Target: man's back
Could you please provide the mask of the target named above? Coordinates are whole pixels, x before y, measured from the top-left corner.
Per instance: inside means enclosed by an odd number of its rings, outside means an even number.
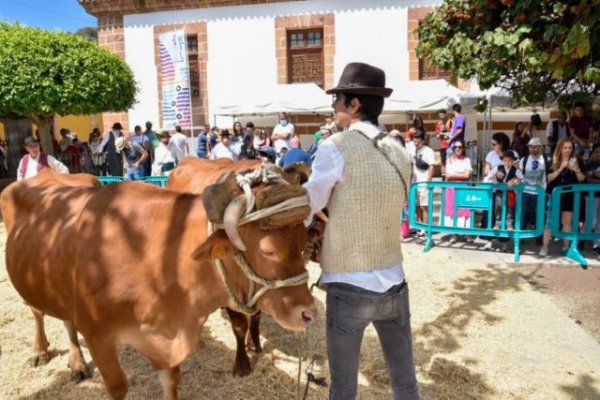
[[[296,163],[303,162],[310,165],[311,163],[311,159],[310,154],[306,152],[299,148],[292,148],[282,157],[281,164],[284,167],[288,165]]]

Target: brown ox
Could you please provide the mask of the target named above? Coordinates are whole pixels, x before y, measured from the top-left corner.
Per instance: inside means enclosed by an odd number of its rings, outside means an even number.
[[[67,322],[84,337],[109,394],[115,400],[126,396],[128,383],[117,357],[117,343],[127,343],[148,359],[158,372],[165,399],[176,399],[180,363],[197,348],[201,326],[211,313],[223,306],[234,306],[215,267],[214,258],[221,259],[237,298],[246,298],[249,282],[234,259],[236,251],[228,235],[243,240],[248,249],[243,254],[256,275],[271,280],[280,280],[305,273],[302,251],[307,240],[302,221],[263,231],[260,219],[238,228],[232,216],[239,216],[239,201],[225,211],[227,233],[221,229],[208,237],[207,217],[200,195],[176,193],[141,183],[126,183],[101,187],[66,186],[62,181],[45,173],[36,177],[10,185],[1,195],[2,213],[12,217],[6,248],[6,265],[11,282],[25,301],[39,311]],[[257,308],[273,316],[277,322],[288,329],[301,330],[316,317],[316,309],[307,287],[303,284],[270,290],[257,299]],[[71,368],[86,368],[78,344],[73,342],[80,365],[71,364]],[[266,187],[254,188],[257,195]]]
[[[171,174],[166,188],[179,192],[200,194],[209,185],[214,184],[225,172],[239,172],[260,167],[263,163],[258,160],[243,160],[235,162],[229,159],[206,160],[195,158],[186,158]],[[262,351],[259,328],[260,324],[260,311],[250,316],[226,307],[236,341],[236,355],[232,371],[235,376],[247,376],[252,370],[246,349],[246,345],[257,354]],[[298,166],[279,171],[286,181],[293,183],[301,183],[306,180],[311,169]]]

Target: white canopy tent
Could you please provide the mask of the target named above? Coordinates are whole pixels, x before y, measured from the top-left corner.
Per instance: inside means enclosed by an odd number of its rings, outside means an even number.
[[[449,109],[455,104],[460,104],[464,108],[471,108],[475,106],[478,96],[472,94],[464,91],[450,84],[444,79],[434,80],[408,81],[395,89],[391,96],[386,100],[384,108],[384,113],[404,112],[427,112],[436,111],[440,109]]]
[[[232,98],[223,101],[214,108],[213,114],[224,116],[241,116],[254,115],[258,116],[263,115],[276,114],[279,112],[286,112],[296,114],[329,114],[332,112],[331,99],[320,87],[313,83],[298,83],[300,84],[278,85],[270,90],[266,90],[250,101],[240,96],[240,93],[232,93]]]
[[[266,115],[287,112],[297,114],[332,114],[331,97],[325,94],[325,91],[313,83],[299,83],[301,84],[278,85],[270,90],[266,90],[255,99],[247,100],[238,93],[233,94],[232,98],[220,102],[213,110],[213,115],[230,116]],[[390,98],[386,99],[383,112],[385,114],[404,112],[420,112],[435,111],[442,108],[448,109],[458,102],[465,108],[472,107],[476,104],[477,96],[457,88],[441,78],[440,80],[408,81],[395,89]]]

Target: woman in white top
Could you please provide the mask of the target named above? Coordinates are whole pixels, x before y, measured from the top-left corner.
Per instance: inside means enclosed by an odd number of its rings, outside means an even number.
[[[465,156],[465,150],[462,142],[457,141],[452,145],[453,151],[453,155],[446,160],[446,180],[450,182],[453,181],[466,181],[470,180],[472,173],[472,169],[471,160]],[[453,222],[455,197],[455,192],[454,188],[447,188],[445,191],[445,207],[444,211],[445,217],[445,225],[452,226]],[[470,227],[470,210],[462,208],[457,209],[457,227]],[[453,243],[457,241],[457,236],[452,234],[450,241]]]

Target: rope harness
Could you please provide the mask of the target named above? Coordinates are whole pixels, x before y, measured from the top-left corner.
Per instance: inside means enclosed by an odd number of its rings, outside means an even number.
[[[259,298],[269,290],[286,287],[290,287],[305,284],[308,280],[308,272],[306,271],[298,275],[282,280],[267,280],[257,275],[253,270],[242,253],[236,250],[233,254],[233,258],[249,281],[249,287],[247,297],[244,301],[240,300],[233,290],[231,280],[220,258],[214,260],[218,272],[225,285],[227,294],[234,303],[238,311],[248,315],[254,315],[257,311],[255,305]],[[253,212],[255,200],[251,185],[261,183],[285,182],[280,175],[263,165],[259,168],[243,175],[236,173],[236,180],[246,196],[246,210],[238,225],[243,225],[281,212],[308,205],[308,196],[294,197],[269,207]],[[262,286],[256,291],[256,283]]]

